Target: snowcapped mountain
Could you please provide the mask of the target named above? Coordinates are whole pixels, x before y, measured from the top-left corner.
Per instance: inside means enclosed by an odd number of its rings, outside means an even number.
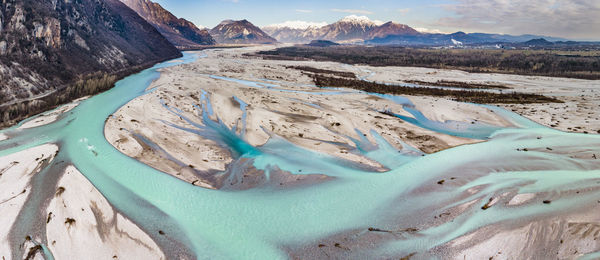
[[[216,43],[206,30],[197,28],[193,23],[182,18],[178,18],[168,11],[163,8],[160,4],[147,0],[120,0],[139,14],[143,18],[151,24],[174,45],[179,48],[191,48],[196,47],[199,45],[211,45]]]
[[[286,22],[278,24],[274,24],[266,26],[262,29],[278,29],[285,28],[292,29],[305,30],[309,28],[319,28],[327,25],[327,23],[325,22],[317,22],[297,21],[286,21]]]
[[[373,29],[377,28],[380,22],[372,21],[366,16],[358,16],[352,15],[344,18],[332,24],[323,27],[319,29],[320,33],[320,38],[327,40],[343,42],[350,41],[362,41],[368,38],[370,33]]]
[[[297,29],[286,27],[263,27],[263,31],[271,36],[281,42],[296,43],[301,43],[307,41],[302,35],[307,29]]]
[[[314,23],[298,21],[291,21],[280,24],[267,26],[263,29],[273,37],[282,42],[305,43],[315,40],[327,40],[341,42],[360,42],[378,37],[383,37],[389,35],[395,35],[408,34],[413,35],[419,32],[406,25],[398,24],[391,22],[385,23],[375,20],[371,20],[365,16],[350,15],[332,24]]]
[[[266,33],[246,20],[235,21],[233,20],[225,20],[209,31],[211,35],[218,43],[225,44],[265,44],[276,43],[277,41]]]
[[[371,26],[379,26],[383,24],[384,24],[384,22],[377,20],[371,20],[366,16],[349,15],[343,18],[336,23],[341,23],[352,24],[356,26],[364,26],[362,27]]]

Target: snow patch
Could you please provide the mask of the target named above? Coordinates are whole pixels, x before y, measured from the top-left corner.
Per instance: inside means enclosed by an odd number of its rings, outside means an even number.
[[[379,20],[372,20],[365,16],[349,15],[338,21],[339,22],[343,22],[356,24],[367,25],[374,25],[379,26],[384,24],[384,22]]]
[[[422,28],[413,28],[417,31],[423,33],[430,33],[437,34],[446,33],[442,31],[437,29],[432,29],[426,28],[420,27]]]
[[[219,25],[216,26],[226,25],[236,22],[233,20],[226,20],[222,21]]]
[[[267,28],[283,29],[281,28],[299,29],[304,30],[310,28],[319,28],[328,25],[328,23],[324,22],[312,22],[296,20],[297,21],[286,21],[282,23],[276,24],[272,24],[265,27]]]

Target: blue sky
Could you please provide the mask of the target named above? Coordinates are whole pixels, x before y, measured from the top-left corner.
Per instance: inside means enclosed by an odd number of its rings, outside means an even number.
[[[185,18],[199,25],[212,28],[224,19],[247,19],[256,25],[260,26],[298,20],[312,22],[334,22],[348,15],[364,15],[374,20],[389,21],[404,23],[416,28],[423,28],[445,32],[453,32],[457,31],[520,34],[533,34],[563,37],[575,39],[600,39],[600,0],[433,0],[311,0],[282,0],[276,1],[266,0],[155,0],[179,17]]]

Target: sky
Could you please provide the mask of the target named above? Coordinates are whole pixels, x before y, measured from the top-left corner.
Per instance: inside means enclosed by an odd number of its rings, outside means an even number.
[[[435,32],[454,32],[458,31],[471,32],[501,33],[517,35],[531,34],[560,37],[578,40],[600,40],[600,0],[420,0],[274,0],[154,0],[179,17],[185,18],[200,26],[212,28],[225,19],[246,19],[260,27],[290,21],[323,22],[332,23],[348,15],[364,15],[373,20],[400,22],[424,31]]]

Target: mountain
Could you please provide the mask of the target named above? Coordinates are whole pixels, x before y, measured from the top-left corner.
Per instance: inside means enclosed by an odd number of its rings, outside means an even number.
[[[339,46],[340,44],[331,41],[323,40],[314,40],[307,44],[306,45],[306,46],[317,47],[326,47],[335,46]]]
[[[160,61],[181,56],[180,52],[151,25],[132,10],[117,0],[39,1],[4,0],[0,8],[0,83],[0,99],[1,123],[17,118],[24,112],[31,113],[37,111],[28,107],[34,105],[39,110],[82,94],[91,92],[101,83],[110,87],[114,75],[120,75]],[[78,88],[70,88],[79,80],[88,80],[95,83],[82,85]],[[73,91],[69,95],[64,93],[69,89]]]
[[[270,25],[262,28],[262,30],[274,38],[281,42],[286,42],[299,43],[308,42],[307,39],[313,38],[317,36],[318,34],[317,30],[324,26],[328,24],[324,22],[317,23],[313,22],[297,21],[288,21],[283,23]]]
[[[120,0],[135,11],[142,17],[151,24],[174,45],[181,49],[185,49],[197,47],[200,45],[213,45],[216,43],[207,30],[203,30],[198,28],[191,22],[182,18],[178,18],[168,11],[163,8],[160,4],[147,0]]]
[[[235,21],[231,20],[225,20],[214,28],[210,30],[210,33],[218,43],[225,44],[268,44],[275,43],[278,41],[266,33],[246,20]]]
[[[352,15],[344,18],[332,24],[323,27],[319,29],[319,38],[324,40],[337,41],[362,41],[369,38],[370,32],[377,28],[378,24],[365,16],[358,16]]]
[[[287,27],[265,27],[261,29],[266,33],[280,42],[293,43],[301,43],[307,40],[301,35],[308,29],[299,29]]]
[[[380,38],[385,37],[389,35],[419,35],[420,33],[416,30],[412,28],[407,25],[395,23],[390,21],[380,26],[376,27],[370,31],[368,37],[369,39]]]
[[[553,43],[543,38],[536,38],[538,39],[534,39],[524,42],[523,44],[531,46],[540,46],[553,45]]]
[[[305,43],[309,42],[313,39],[317,39],[320,37],[320,33],[319,29],[323,26],[319,27],[314,25],[304,28],[296,28],[285,26],[270,26],[262,28],[265,32],[275,39],[280,42],[293,43]]]
[[[541,36],[533,35],[520,35],[516,36],[503,34],[471,33],[458,32],[450,34],[436,33],[423,33],[416,30],[407,25],[391,22],[383,23],[379,21],[374,21],[365,16],[350,15],[332,24],[319,27],[315,26],[293,26],[299,24],[309,24],[311,23],[297,21],[267,26],[263,29],[280,42],[299,43],[308,43],[314,40],[325,40],[346,43],[362,43],[378,45],[414,45],[437,46],[464,45],[490,43],[522,43],[531,40],[541,38]],[[567,41],[564,39],[553,37],[543,37],[548,41],[552,42]],[[536,45],[543,45],[539,41]]]
[[[413,35],[389,35],[365,41],[366,44],[383,45],[414,45],[437,46],[455,45],[459,42],[465,45],[471,44],[514,43],[520,43],[541,37],[534,35],[522,35],[518,36],[499,34],[473,33],[456,32],[451,34],[431,33],[424,33]],[[552,38],[553,41],[563,39],[557,38]]]
[[[306,43],[315,40],[325,40],[341,42],[360,42],[378,37],[384,37],[390,35],[415,35],[420,33],[406,25],[391,22],[385,23],[378,21],[373,21],[365,16],[350,15],[332,24],[326,25],[319,27],[313,26],[305,28],[292,28],[284,23],[280,25],[274,25],[262,28],[279,41],[283,42],[302,43]]]

